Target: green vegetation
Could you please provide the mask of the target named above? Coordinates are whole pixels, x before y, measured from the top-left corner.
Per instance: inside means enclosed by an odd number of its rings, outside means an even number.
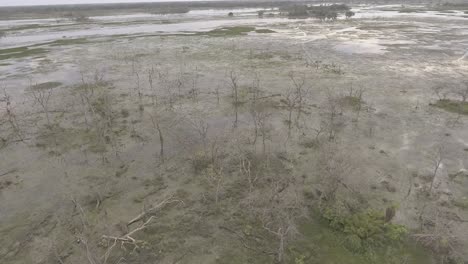
[[[358,111],[361,109],[364,102],[362,100],[359,96],[344,96],[341,100],[341,104],[345,106],[349,107],[356,111]]]
[[[345,12],[345,15],[347,19],[348,19],[354,16],[356,14],[352,11],[349,11]]]
[[[219,29],[215,29],[205,33],[206,32],[200,33],[201,35],[218,36],[233,36],[244,35],[247,33],[254,31],[255,29],[254,27],[242,26],[237,26],[233,27],[224,27]]]
[[[46,82],[44,83],[36,84],[31,87],[32,89],[37,90],[45,90],[55,88],[60,86],[63,84],[60,82]]]
[[[431,105],[445,110],[449,112],[465,115],[468,115],[468,102],[452,100],[448,99],[440,99],[442,100],[438,100],[435,104],[431,104]]]
[[[235,26],[231,27],[225,27],[216,29],[206,32],[197,33],[196,35],[205,35],[217,37],[222,36],[236,36],[245,35],[250,32],[254,32],[262,34],[275,33],[275,31],[268,29],[255,29],[255,27],[243,26]]]
[[[465,210],[468,209],[468,198],[466,197],[464,197],[458,200],[454,200],[453,202],[453,205]]]
[[[61,39],[54,41],[50,43],[49,42],[50,46],[55,46],[72,45],[84,44],[88,43],[88,40],[85,38],[76,38],[74,39]]]
[[[268,29],[258,29],[254,31],[257,33],[275,33],[275,31]]]
[[[343,228],[332,228],[328,219],[316,217],[303,222],[300,228],[303,238],[298,240],[290,249],[290,253],[294,258],[294,264],[305,263],[336,263],[359,264],[372,264],[376,263],[395,264],[407,263],[416,264],[424,264],[431,263],[430,257],[424,249],[418,246],[412,241],[408,241],[402,237],[398,242],[388,241],[382,241],[381,245],[374,245],[365,240],[361,239],[357,234],[364,233],[356,228],[362,228],[367,232],[372,228],[377,228],[378,233],[397,234],[398,237],[400,232],[382,232],[385,228],[381,221],[373,215],[379,215],[371,211],[367,213],[362,213],[352,219],[351,215],[347,219],[349,231],[345,233]],[[355,233],[353,236],[348,233]]]
[[[388,243],[399,242],[403,241],[407,233],[406,227],[390,223],[385,221],[385,217],[383,213],[375,210],[369,210],[364,212],[347,215],[343,215],[335,210],[331,209],[326,209],[322,216],[329,222],[330,227],[346,235],[350,246],[355,250],[360,251],[370,246],[383,246]]]
[[[21,58],[30,57],[42,54],[47,52],[47,50],[42,48],[21,47],[16,48],[0,49],[0,60],[5,60],[10,59]]]

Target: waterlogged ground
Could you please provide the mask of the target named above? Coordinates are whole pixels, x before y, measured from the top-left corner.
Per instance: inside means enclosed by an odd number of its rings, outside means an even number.
[[[213,209],[208,203],[207,184],[194,175],[191,160],[201,145],[194,127],[202,119],[207,122],[213,135],[226,130],[224,136],[233,138],[245,132],[231,132],[233,118],[229,72],[237,70],[245,98],[257,72],[262,88],[274,106],[282,102],[274,96],[284,94],[286,87],[291,86],[289,72],[305,74],[310,92],[305,125],[294,134],[292,144],[286,128],[284,108],[276,107],[271,123],[272,134],[268,149],[289,155],[282,163],[291,174],[303,175],[303,188],[312,188],[317,181],[313,173],[320,153],[303,143],[314,137],[329,91],[346,96],[362,88],[364,110],[358,114],[346,105],[339,139],[341,152],[354,169],[345,180],[347,185],[361,193],[370,206],[382,210],[395,203],[398,207],[394,222],[407,226],[409,231],[418,230],[422,211],[437,212],[437,221],[429,223],[457,242],[452,245],[461,259],[468,260],[468,174],[468,117],[430,105],[439,99],[432,88],[439,86],[455,89],[468,80],[468,17],[463,11],[443,12],[435,11],[401,12],[394,6],[353,6],[356,17],[325,23],[314,19],[290,19],[278,16],[278,9],[267,10],[263,18],[258,18],[256,9],[222,10],[196,10],[183,14],[155,15],[143,13],[93,17],[86,24],[59,19],[0,20],[0,29],[8,33],[0,42],[0,86],[11,99],[10,105],[0,101],[2,115],[9,109],[15,114],[21,137],[5,116],[0,129],[0,261],[7,263],[87,263],[86,253],[71,233],[79,223],[81,205],[94,229],[89,237],[118,233],[123,224],[140,213],[144,207],[176,192],[185,204],[169,208],[142,237],[152,246],[126,258],[125,263],[220,263],[271,263],[271,258],[245,248],[235,235],[219,227],[238,220],[234,216],[219,218],[219,210],[231,210],[227,201],[236,195],[235,191],[224,191],[219,209]],[[343,238],[319,221],[308,221],[301,228],[303,247],[313,254],[297,253],[291,263],[366,263],[370,259],[335,244]],[[81,114],[83,98],[77,87],[90,81],[106,88],[106,98],[111,98],[117,139],[105,139],[116,144],[103,152],[101,142],[86,132]],[[150,109],[160,99],[165,105],[173,93],[179,94],[172,107],[176,110],[161,121],[167,133],[165,155],[169,157],[164,165],[160,164],[158,135],[152,122],[159,111]],[[428,202],[417,191],[428,184],[427,178],[434,170],[434,157],[443,145],[443,157],[436,179],[436,200]],[[401,252],[409,263],[438,263],[411,239]],[[52,89],[49,108],[53,129],[46,128],[45,110],[38,104],[33,91]],[[248,130],[251,118],[247,109],[241,109],[239,116],[240,128]],[[235,152],[238,143],[220,137],[220,141],[229,142],[226,153]],[[159,90],[155,93],[148,79],[151,71],[157,72],[154,82]],[[387,263],[378,256],[368,263]],[[197,99],[191,99],[194,90],[200,91]]]

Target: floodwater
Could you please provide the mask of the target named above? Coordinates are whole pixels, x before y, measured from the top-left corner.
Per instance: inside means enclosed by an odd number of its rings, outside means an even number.
[[[0,21],[0,30],[8,30],[7,38],[0,39],[1,48],[8,48],[29,45],[42,44],[60,39],[75,38],[103,37],[117,35],[128,35],[181,34],[204,32],[220,27],[246,25],[265,26],[282,23],[291,23],[291,19],[283,17],[271,17],[257,18],[257,11],[262,9],[256,8],[248,8],[244,9],[215,9],[195,10],[182,14],[157,15],[144,13],[91,17],[91,22],[81,24],[59,19],[29,19]],[[356,12],[355,19],[389,18],[415,19],[422,18],[453,20],[468,20],[460,10],[452,13],[442,13],[433,11],[420,13],[400,13],[396,11],[386,11],[385,8],[390,6],[358,6],[352,9]],[[357,43],[349,44],[345,43],[337,48],[346,52],[358,50],[362,47],[372,53],[381,53],[382,49],[376,43]],[[265,13],[277,13],[278,9],[268,9]],[[228,19],[227,15],[230,12],[234,12],[234,17]]]

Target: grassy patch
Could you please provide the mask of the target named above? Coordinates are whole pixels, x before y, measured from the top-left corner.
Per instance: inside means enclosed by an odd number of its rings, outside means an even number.
[[[237,26],[235,27],[225,27],[217,29],[212,30],[208,32],[204,32],[200,34],[204,35],[215,36],[215,37],[220,36],[235,36],[244,35],[250,32],[255,31],[254,27],[241,26]]]
[[[352,236],[340,230],[331,227],[330,222],[326,219],[316,217],[302,222],[300,230],[303,237],[294,244],[290,249],[290,253],[293,257],[294,263],[336,263],[359,264],[384,263],[405,263],[422,264],[431,263],[430,255],[413,242],[404,240],[398,243],[387,241],[381,246],[369,245],[357,236]],[[376,223],[371,216],[371,222]],[[380,230],[381,223],[378,224]],[[364,226],[368,225],[365,222]]]
[[[87,39],[85,38],[76,38],[74,39],[61,39],[54,41],[50,43],[49,42],[50,46],[56,46],[73,45],[84,44],[89,43]]]
[[[275,31],[268,29],[258,29],[254,31],[257,33],[276,33]]]
[[[453,201],[453,205],[460,208],[465,210],[468,209],[468,199],[467,197],[463,197],[463,198],[456,200]]]
[[[32,89],[37,90],[43,90],[55,88],[60,86],[63,84],[60,82],[46,82],[44,83],[36,84],[31,87]]]
[[[274,58],[275,55],[271,53],[267,52],[262,52],[258,54],[254,54],[253,57],[253,58],[263,60],[268,60]]]
[[[68,24],[50,25],[31,24],[27,25],[23,25],[6,29],[5,31],[10,31],[8,32],[14,31],[31,30],[35,29],[48,28],[46,29],[53,28],[57,28],[69,26]]]
[[[447,99],[441,99],[443,100],[438,100],[435,104],[431,104],[431,105],[445,110],[449,112],[466,115],[468,115],[468,102],[465,102]]]
[[[402,9],[401,10],[400,8],[399,13],[421,13],[425,11],[425,10],[418,9],[404,8]]]
[[[349,107],[356,111],[357,111],[362,108],[362,104],[364,103],[361,98],[360,98],[356,96],[344,96],[341,100],[341,104],[347,107]]]
[[[198,174],[207,169],[212,165],[212,161],[210,157],[208,157],[205,153],[201,152],[197,152],[191,160],[192,166],[196,174]]]
[[[20,47],[16,48],[2,49],[0,51],[0,60],[15,59],[21,58],[30,57],[46,53],[47,51],[46,49],[40,48]]]

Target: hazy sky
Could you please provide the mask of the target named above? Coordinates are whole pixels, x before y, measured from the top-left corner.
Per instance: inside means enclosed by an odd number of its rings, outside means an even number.
[[[60,4],[73,4],[94,3],[105,3],[128,2],[156,2],[179,1],[184,1],[182,0],[0,0],[0,6],[6,6],[29,5],[37,5]]]

